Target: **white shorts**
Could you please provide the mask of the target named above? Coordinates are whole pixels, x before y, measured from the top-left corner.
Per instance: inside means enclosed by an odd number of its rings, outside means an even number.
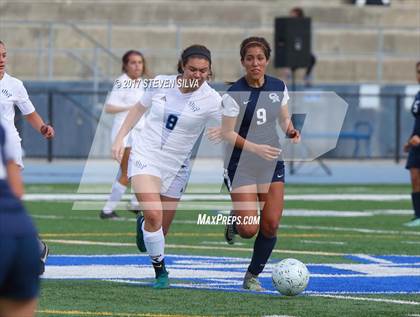
[[[16,140],[18,141],[11,141],[10,152],[11,152],[10,155],[13,161],[22,169],[24,168],[23,160],[22,159],[23,153],[20,140]]]
[[[149,159],[143,159],[132,151],[130,155],[128,167],[128,177],[130,178],[136,175],[150,175],[158,177],[161,179],[161,195],[166,197],[178,199],[181,197],[186,188],[190,174],[190,166],[189,161],[184,165],[182,165],[178,172],[168,169]]]

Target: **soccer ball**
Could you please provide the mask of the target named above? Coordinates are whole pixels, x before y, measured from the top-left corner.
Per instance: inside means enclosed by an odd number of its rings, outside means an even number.
[[[272,274],[272,280],[275,287],[281,294],[289,296],[294,296],[304,291],[308,284],[310,274],[306,266],[301,262],[295,259],[289,258],[281,261],[274,266]]]

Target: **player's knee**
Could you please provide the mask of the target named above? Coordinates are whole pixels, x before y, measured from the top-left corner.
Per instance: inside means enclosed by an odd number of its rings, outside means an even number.
[[[146,220],[145,221],[145,229],[150,232],[154,232],[159,230],[162,226],[162,223],[160,219],[154,218],[150,218]]]
[[[239,234],[242,238],[248,239],[253,237],[257,234],[258,230],[258,226],[254,226],[248,225],[246,226],[237,226],[237,230]]]
[[[277,236],[278,224],[277,222],[271,222],[273,223],[262,224],[260,229],[263,235],[268,238],[273,238]]]

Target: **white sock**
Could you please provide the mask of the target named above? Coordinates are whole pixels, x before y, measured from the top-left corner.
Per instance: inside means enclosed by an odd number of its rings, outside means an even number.
[[[143,225],[142,231],[143,229],[144,242],[149,255],[154,263],[156,263],[161,262],[164,258],[164,254],[165,240],[163,232],[162,227],[157,231],[153,232],[149,232],[145,230]]]
[[[112,190],[110,196],[103,209],[103,212],[107,214],[112,212],[116,207],[125,192],[127,187],[123,185],[117,181],[115,181],[112,187]]]

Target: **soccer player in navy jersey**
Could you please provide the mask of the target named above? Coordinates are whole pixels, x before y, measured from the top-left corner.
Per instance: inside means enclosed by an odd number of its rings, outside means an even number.
[[[222,130],[223,137],[227,142],[225,165],[225,182],[229,190],[233,204],[233,210],[231,214],[238,218],[237,222],[227,225],[225,229],[225,238],[229,244],[234,244],[235,233],[244,238],[251,238],[257,234],[251,262],[244,278],[243,288],[258,291],[263,290],[257,278],[264,268],[276,243],[277,231],[283,209],[284,185],[284,163],[280,158],[280,145],[279,138],[276,128],[277,122],[292,142],[299,142],[301,133],[292,126],[287,105],[289,97],[285,83],[278,79],[266,75],[266,68],[269,62],[271,50],[267,41],[260,37],[249,37],[242,42],[240,50],[241,62],[245,70],[246,75],[234,83],[223,97],[222,104],[223,109]],[[261,206],[260,223],[247,223],[239,221],[258,215],[258,206]]]
[[[412,227],[416,227],[420,226],[420,90],[416,95],[412,106],[411,111],[415,119],[415,122],[412,134],[407,142],[404,146],[404,150],[409,153],[407,161],[406,167],[410,172],[412,187],[412,195],[411,193],[413,207],[414,211],[414,218],[410,221],[404,224],[405,226]],[[419,84],[420,84],[420,60],[416,65],[416,77]]]
[[[41,264],[39,261],[40,252],[38,244],[37,232],[30,218],[27,214],[21,202],[16,195],[21,192],[23,187],[20,174],[20,169],[12,159],[12,148],[10,142],[6,142],[6,136],[5,131],[0,124],[0,316],[5,317],[30,317],[35,315],[36,299],[39,289],[39,273]]]

